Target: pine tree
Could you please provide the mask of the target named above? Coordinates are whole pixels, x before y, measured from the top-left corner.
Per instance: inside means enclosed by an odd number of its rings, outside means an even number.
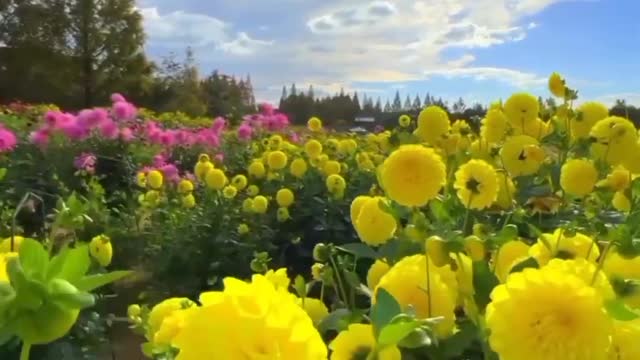
[[[378,97],[374,107],[377,114],[382,112],[382,108],[381,101],[380,97]]]
[[[416,95],[416,96],[413,103],[412,108],[415,110],[417,110],[421,108],[422,103],[420,98],[419,95]]]
[[[388,98],[387,100],[384,107],[383,111],[384,113],[388,113],[391,112],[391,106]]]
[[[309,87],[307,95],[308,98],[313,99],[315,98],[315,94],[314,92],[313,85],[309,85]]]
[[[400,112],[402,109],[402,105],[399,92],[397,89],[393,102],[393,103],[391,108],[393,112]]]
[[[432,105],[434,101],[430,95],[431,94],[427,93],[424,99],[424,107],[426,107]]]
[[[353,97],[352,100],[353,106],[356,111],[359,112],[361,111],[361,107],[357,92],[355,92]]]
[[[297,96],[297,92],[295,83],[293,83],[291,87],[290,93],[291,95],[289,96]]]
[[[409,95],[407,95],[404,103],[403,110],[407,111],[411,109],[411,100]]]

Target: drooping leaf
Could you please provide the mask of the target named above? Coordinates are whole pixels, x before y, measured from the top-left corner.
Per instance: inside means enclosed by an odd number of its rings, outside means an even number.
[[[374,249],[363,243],[351,243],[343,245],[337,247],[339,250],[347,252],[352,254],[359,258],[372,259],[377,259],[378,255]]]
[[[473,284],[475,292],[474,299],[478,308],[483,310],[490,301],[490,295],[495,286],[499,285],[499,281],[490,269],[488,263],[484,261],[473,262]]]
[[[41,306],[47,293],[46,288],[41,284],[31,279],[27,278],[18,259],[14,258],[7,263],[7,271],[12,285],[16,292],[15,303],[17,306],[25,309],[34,310]]]
[[[516,225],[510,224],[504,227],[493,239],[496,246],[499,246],[507,242],[518,238],[518,229]]]
[[[376,338],[380,332],[394,317],[402,312],[402,310],[399,304],[396,300],[388,291],[383,288],[379,288],[376,293],[376,302],[371,311],[371,320]]]
[[[536,259],[532,257],[530,257],[514,265],[510,271],[510,273],[520,272],[521,271],[526,268],[539,268],[539,265]]]
[[[89,292],[94,290],[98,288],[121,279],[133,273],[130,271],[115,271],[108,273],[104,274],[100,274],[85,276],[76,281],[74,284],[80,291],[84,291]]]
[[[640,312],[629,307],[620,299],[613,299],[605,302],[605,308],[610,316],[615,319],[621,321],[629,321],[634,320],[640,318]]]
[[[46,271],[46,280],[50,280],[57,277],[62,270],[67,257],[69,250],[66,246],[60,250],[50,261]]]
[[[83,291],[79,291],[71,294],[61,294],[52,296],[50,300],[55,303],[63,307],[71,310],[74,309],[82,309],[90,307],[95,305],[95,298],[92,294]]]
[[[320,333],[324,333],[330,330],[341,331],[344,320],[352,315],[348,309],[338,309],[333,311],[320,322],[317,327]]]

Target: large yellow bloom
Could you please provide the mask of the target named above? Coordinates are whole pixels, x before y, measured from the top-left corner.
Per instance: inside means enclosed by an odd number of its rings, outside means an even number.
[[[208,187],[215,190],[220,190],[224,188],[228,181],[226,176],[224,172],[220,169],[213,168],[208,172],[205,177],[205,182]]]
[[[421,111],[419,115],[418,114],[417,127],[415,133],[419,138],[433,145],[437,145],[444,135],[448,133],[450,128],[450,121],[448,115],[445,110],[438,106],[429,106]]]
[[[329,347],[332,349],[331,360],[344,360],[367,359],[376,346],[376,341],[373,332],[372,326],[368,324],[350,324],[347,330],[340,332],[336,338],[331,343]],[[377,360],[401,360],[401,353],[397,347],[393,346],[381,349],[375,358]]]
[[[0,244],[0,253],[4,253],[13,252],[18,253],[21,245],[24,240],[24,237],[20,236],[14,236],[13,239],[13,250],[11,247],[11,240],[12,242],[11,236],[9,236],[1,241]]]
[[[595,158],[604,160],[613,165],[620,164],[635,156],[634,150],[637,146],[638,136],[635,127],[632,122],[624,118],[615,116],[611,116],[598,121],[592,128],[590,132],[590,136],[593,140],[591,147],[591,152]]]
[[[370,245],[375,246],[383,244],[390,240],[394,235],[397,228],[397,223],[395,218],[390,214],[384,211],[380,206],[380,202],[386,200],[381,197],[373,197],[368,199],[359,206],[359,210],[355,221],[353,224],[360,239],[364,242]]]
[[[253,160],[250,164],[247,169],[248,174],[254,177],[259,179],[264,177],[266,173],[266,170],[264,165],[262,161],[258,160]]]
[[[536,139],[540,140],[549,135],[553,132],[554,128],[551,122],[546,122],[538,118],[534,121],[528,122],[524,125],[524,128],[520,127],[514,128],[513,135],[525,135],[530,136]]]
[[[288,159],[287,155],[283,152],[278,150],[279,151],[273,151],[268,154],[267,161],[270,169],[276,170],[280,170],[286,167],[288,160]]]
[[[329,315],[328,309],[322,301],[318,299],[306,297],[304,300],[299,298],[297,304],[302,307],[313,321],[314,325],[318,325],[321,321]]]
[[[323,147],[321,143],[315,139],[311,139],[306,143],[304,147],[305,151],[309,158],[314,159],[318,157],[322,154]]]
[[[510,136],[505,142],[502,149],[500,151],[500,155],[503,165],[512,177],[531,175],[537,172],[543,162],[545,157],[543,149],[540,148],[536,139],[526,135]]]
[[[534,96],[528,93],[516,93],[509,97],[504,104],[504,112],[511,126],[515,128],[524,129],[527,123],[534,122],[538,118],[539,106],[538,99]]]
[[[273,284],[262,275],[254,275],[250,284],[231,277],[224,279],[224,291],[204,293],[200,296],[201,307],[197,307],[186,310],[182,329],[173,341],[173,345],[180,350],[176,360],[191,360],[214,359],[226,360],[249,359],[267,359],[296,360],[300,359],[323,360],[327,358],[327,349],[309,316],[297,303],[296,297],[283,289],[276,289]]]
[[[483,160],[474,159],[462,165],[456,172],[454,187],[457,191],[457,196],[465,207],[476,209],[483,209],[488,207],[496,201],[499,187],[497,174],[495,169]]]
[[[604,180],[597,183],[597,186],[602,187],[607,187],[614,191],[623,191],[627,189],[630,185],[632,180],[632,176],[629,170],[628,170],[622,166],[618,166],[611,171]]]
[[[383,288],[390,293],[405,310],[411,306],[419,318],[437,317],[443,317],[442,321],[435,325],[435,331],[441,338],[449,335],[453,329],[455,320],[454,310],[457,299],[457,282],[455,273],[448,266],[438,267],[424,255],[416,255],[403,258],[397,263],[383,276],[373,293],[377,293],[378,289]],[[427,261],[429,261],[429,271],[427,271]],[[427,272],[429,275],[429,281],[427,281]]]
[[[497,352],[501,360],[555,360],[578,359],[606,360],[611,342],[612,322],[603,306],[603,299],[599,292],[578,276],[552,267],[539,269],[526,269],[521,272],[510,275],[505,284],[497,286],[491,294],[492,301],[487,308],[486,322],[490,333],[489,342],[493,350]]]
[[[159,303],[152,308],[149,314],[148,319],[146,337],[150,341],[155,343],[156,335],[161,329],[165,321],[170,318],[176,312],[195,306],[195,304],[187,298],[169,298]],[[159,336],[166,339],[166,334]],[[166,332],[169,329],[165,329]]]
[[[321,120],[320,119],[316,117],[313,117],[308,120],[307,125],[308,129],[314,132],[317,132],[321,130],[323,125]]]
[[[576,139],[588,137],[592,127],[599,121],[607,117],[609,113],[608,109],[604,104],[597,102],[584,102],[577,110],[577,117],[571,120],[570,127],[572,138]]]
[[[592,192],[596,184],[598,177],[598,173],[592,161],[585,159],[570,159],[561,167],[560,185],[565,192],[574,196],[583,197]]]
[[[567,236],[566,230],[559,228],[551,234],[546,233],[541,235],[536,243],[530,249],[530,256],[534,257],[541,266],[546,264],[554,257],[566,259],[583,258],[593,262],[599,257],[600,253],[598,246],[592,238],[577,231],[573,236]]]
[[[420,145],[403,145],[392,153],[383,163],[380,175],[381,184],[391,199],[405,206],[423,206],[430,200],[436,197],[441,189],[446,183],[446,167],[442,160],[433,149],[427,148]]]
[[[268,202],[268,200],[265,196],[259,195],[255,197],[254,197],[252,201],[252,209],[255,213],[262,214],[266,213],[268,209],[269,200]]]
[[[276,194],[276,201],[280,207],[288,207],[292,205],[295,199],[294,193],[289,189],[287,188],[281,188]]]

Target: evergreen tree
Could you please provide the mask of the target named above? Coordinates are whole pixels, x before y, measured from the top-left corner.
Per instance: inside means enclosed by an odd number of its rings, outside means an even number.
[[[392,111],[395,112],[400,112],[402,109],[402,105],[399,92],[397,89],[393,102],[392,107]]]
[[[416,95],[416,96],[413,103],[412,108],[415,110],[417,110],[421,108],[422,107],[422,103],[420,98],[419,95]]]
[[[314,85],[310,85],[307,93],[307,97],[311,99],[314,99],[315,97],[313,86]]]
[[[429,93],[427,93],[424,99],[424,107],[427,107],[433,104],[433,100]]]
[[[409,95],[407,95],[404,103],[403,110],[407,111],[411,109],[411,100]]]
[[[286,86],[283,86],[282,91],[281,97],[281,101],[286,99],[288,96]]]
[[[384,113],[388,113],[391,112],[391,105],[388,98],[387,100],[384,107],[383,111]]]
[[[381,101],[380,97],[378,97],[374,107],[376,113],[379,114],[382,112],[382,108]]]
[[[353,97],[352,100],[353,106],[355,110],[359,113],[361,111],[361,107],[357,92],[355,92]]]
[[[290,92],[291,96],[297,96],[297,92],[295,83],[293,83],[291,87],[291,88]]]

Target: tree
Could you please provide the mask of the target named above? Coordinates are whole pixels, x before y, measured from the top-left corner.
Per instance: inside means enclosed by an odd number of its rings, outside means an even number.
[[[403,110],[407,111],[411,109],[412,103],[411,105],[411,100],[409,95],[407,95],[404,103]]]
[[[311,98],[309,99],[314,99],[315,96],[313,86],[314,85],[310,85],[307,93],[307,97]]]
[[[392,111],[394,112],[398,112],[402,110],[402,105],[399,92],[397,89],[393,102],[392,107]]]
[[[430,95],[431,94],[427,93],[424,99],[424,107],[427,107],[433,104],[434,100]]]
[[[462,113],[466,109],[466,105],[464,101],[460,96],[459,99],[453,104],[452,108],[453,112],[458,113]]]
[[[391,112],[391,106],[389,101],[387,98],[387,100],[384,107],[383,111],[384,113],[388,113]]]
[[[420,98],[419,95],[416,95],[416,96],[413,103],[412,108],[415,110],[420,109],[422,107],[422,103]]]
[[[293,83],[291,87],[291,91],[290,92],[291,96],[297,96],[297,92],[295,83]]]
[[[352,100],[354,109],[359,113],[361,111],[361,107],[357,92],[355,92],[353,97]]]
[[[374,107],[376,113],[378,113],[378,114],[382,112],[382,108],[381,101],[380,97],[378,97]]]

